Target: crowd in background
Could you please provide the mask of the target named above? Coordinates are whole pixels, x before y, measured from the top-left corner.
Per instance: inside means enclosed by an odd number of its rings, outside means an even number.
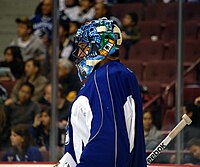
[[[138,26],[138,17],[135,12],[127,13],[122,20],[110,14],[111,8],[110,4],[116,1],[106,3],[101,1],[85,0],[62,0],[59,7],[59,55],[53,55],[52,48],[52,11],[53,7],[52,0],[43,0],[37,6],[33,17],[30,18],[26,16],[15,19],[17,25],[16,36],[4,50],[4,60],[0,62],[0,67],[2,68],[0,80],[10,80],[15,83],[10,93],[0,84],[1,103],[0,110],[0,134],[1,138],[0,143],[0,148],[5,153],[2,157],[2,161],[40,161],[45,160],[44,156],[49,150],[49,144],[51,119],[52,87],[51,83],[52,75],[51,67],[53,56],[58,56],[58,78],[57,107],[58,111],[57,116],[58,140],[57,145],[60,155],[62,155],[65,139],[65,130],[67,126],[70,106],[82,85],[77,75],[73,62],[73,51],[75,47],[73,40],[75,34],[78,28],[87,21],[104,17],[111,19],[121,28],[124,41],[123,44],[126,49],[123,59],[128,59],[128,54],[130,46],[138,42],[141,38],[140,30]],[[184,149],[189,150],[192,154],[186,156],[183,163],[200,163],[200,133],[199,135],[200,125],[199,121],[200,115],[200,97],[197,97],[193,104],[185,104],[182,112],[188,114],[193,121],[192,125],[184,130]],[[153,123],[152,111],[144,111],[143,119],[145,140],[147,150],[153,150],[161,141],[165,136]],[[162,157],[158,160],[162,163],[174,163],[173,157]],[[10,75],[2,75],[5,73]]]

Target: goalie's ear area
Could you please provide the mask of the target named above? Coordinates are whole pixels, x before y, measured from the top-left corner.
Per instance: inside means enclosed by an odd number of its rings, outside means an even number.
[[[115,41],[117,41],[116,45],[117,44],[119,47],[122,43],[122,36],[120,28],[115,24],[114,25],[113,32],[115,36]]]

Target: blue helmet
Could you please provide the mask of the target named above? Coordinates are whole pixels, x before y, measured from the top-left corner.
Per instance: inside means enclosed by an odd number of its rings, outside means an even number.
[[[73,55],[75,58],[75,63],[78,70],[78,74],[81,81],[89,76],[92,72],[96,64],[117,51],[122,42],[122,38],[120,29],[113,22],[113,20],[109,20],[106,18],[102,18],[98,20],[93,20],[90,22],[88,22],[82,26],[78,29],[75,38],[75,42],[77,46],[77,47],[73,53]]]

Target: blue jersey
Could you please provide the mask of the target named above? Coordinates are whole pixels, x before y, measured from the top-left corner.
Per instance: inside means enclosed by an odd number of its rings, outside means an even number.
[[[30,146],[27,150],[24,156],[22,157],[19,156],[16,151],[15,152],[13,148],[7,151],[3,157],[2,160],[3,161],[15,162],[18,161],[18,162],[25,161],[42,161],[43,157],[42,159],[42,155],[38,148],[39,147]]]
[[[66,137],[66,141],[65,154],[60,161],[60,167],[69,165],[71,167],[146,167],[146,160],[144,136],[142,117],[142,108],[140,90],[135,75],[128,69],[119,62],[115,61],[111,61],[103,65],[93,72],[78,94],[72,106],[71,111],[69,124]]]
[[[52,17],[46,17],[39,15],[37,15],[33,17],[32,16],[31,20],[33,24],[33,28],[34,34],[35,34],[40,37],[44,36],[42,35],[46,35],[50,38],[48,39],[51,39],[52,33],[52,27],[53,29],[52,21]]]

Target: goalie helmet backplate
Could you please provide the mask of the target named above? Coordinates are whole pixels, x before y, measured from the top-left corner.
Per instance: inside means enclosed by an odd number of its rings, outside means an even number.
[[[112,20],[109,20],[105,18],[104,18],[97,20],[93,20],[90,22],[88,22],[82,26],[77,30],[76,36],[75,38],[76,48],[73,54],[75,58],[75,63],[77,67],[80,80],[86,79],[92,72],[94,68],[95,65],[107,57],[111,55],[117,50],[119,49],[119,45],[121,45],[122,41],[121,32],[119,28],[114,24]]]

